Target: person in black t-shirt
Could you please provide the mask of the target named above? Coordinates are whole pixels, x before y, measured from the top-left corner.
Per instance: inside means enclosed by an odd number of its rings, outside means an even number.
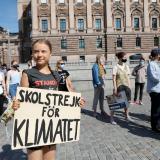
[[[36,40],[32,45],[32,53],[33,61],[34,59],[36,65],[32,68],[24,71],[22,75],[21,82],[21,87],[38,88],[42,89],[46,89],[57,90],[58,88],[60,78],[58,73],[54,71],[53,72],[49,66],[49,60],[51,57],[52,50],[52,46],[50,42],[48,40],[44,39],[38,39],[40,40]],[[55,160],[56,156],[56,145],[47,145],[45,146],[35,147],[29,148],[27,149],[28,159],[29,160]],[[20,107],[20,103],[19,101],[15,99],[13,102],[12,108],[15,110],[16,110]],[[81,98],[79,102],[80,107],[84,106],[85,101]]]
[[[58,88],[59,91],[68,91],[73,92],[74,90],[74,88],[70,79],[69,76],[70,75],[67,70],[64,70],[64,68],[65,64],[63,60],[59,60],[58,62],[57,60],[56,69],[60,76],[61,77]]]

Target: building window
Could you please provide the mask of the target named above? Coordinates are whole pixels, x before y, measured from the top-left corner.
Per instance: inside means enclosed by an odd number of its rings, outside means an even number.
[[[141,37],[136,37],[136,47],[141,47]]]
[[[154,37],[154,46],[158,46],[157,47],[159,46],[159,38],[158,37]]]
[[[135,2],[139,2],[139,0],[132,0]]]
[[[157,29],[157,18],[152,18],[152,29]]]
[[[96,30],[101,30],[101,19],[96,19],[95,22],[95,26]]]
[[[139,18],[134,18],[134,29],[139,29]]]
[[[85,62],[85,56],[80,56],[80,62]]]
[[[102,38],[97,38],[96,45],[97,48],[102,48]]]
[[[84,19],[78,19],[78,29],[79,31],[83,31],[84,29]]]
[[[79,39],[79,47],[80,49],[84,49],[85,47],[85,42],[83,38]]]
[[[67,40],[65,39],[61,39],[61,49],[67,49]]]
[[[65,3],[64,0],[59,0],[59,3]]]
[[[115,25],[117,30],[121,29],[121,18],[116,18]]]
[[[47,0],[41,0],[41,4],[47,4]]]
[[[122,48],[122,38],[120,37],[118,38],[117,39],[117,46],[118,48]]]
[[[152,2],[156,3],[158,1],[156,0],[152,0]]]
[[[65,62],[67,62],[67,56],[62,56],[62,60]]]
[[[44,19],[42,21],[41,19],[42,31],[43,32],[47,32],[48,30],[48,20]]]
[[[60,30],[61,32],[65,32],[66,30],[66,19],[60,19]]]

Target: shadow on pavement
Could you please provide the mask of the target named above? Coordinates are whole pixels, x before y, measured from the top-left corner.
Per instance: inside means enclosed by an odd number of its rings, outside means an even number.
[[[130,115],[135,121],[135,122],[130,122],[126,121],[124,116],[124,112],[120,111],[116,111],[114,120],[118,123],[116,124],[123,128],[127,128],[128,130],[128,132],[133,133],[131,134],[136,135],[142,137],[147,137],[156,139],[160,140],[160,133],[157,133],[151,130],[151,128],[137,123],[136,122],[137,121],[144,121],[144,123],[149,123],[150,121],[150,116],[143,114],[134,113],[130,113]],[[109,115],[105,117],[103,116],[102,118],[101,114],[98,113],[98,117],[97,115],[96,119],[103,122],[110,123],[110,117]],[[83,114],[93,117],[93,111],[88,110],[84,109],[80,112]]]
[[[98,112],[96,117],[93,116],[93,111],[85,109],[83,109],[82,108],[81,113],[87,115],[91,117],[93,117],[100,121],[108,123],[110,123],[110,117],[106,112],[106,115],[102,115],[99,113]]]
[[[129,113],[131,117],[135,120],[145,121],[143,122],[147,123],[150,123],[150,116],[142,113],[130,113],[132,112]],[[120,116],[124,115],[124,112],[120,111],[116,111],[116,115],[120,115]]]
[[[129,132],[135,135],[143,137],[147,137],[156,139],[160,140],[160,133],[157,133],[151,130],[151,128],[144,125],[138,124],[136,121],[144,121],[144,123],[149,123],[150,119],[150,117],[148,115],[135,113],[130,113],[131,118],[134,120],[135,120],[134,122],[130,122],[126,121],[124,117],[124,113],[120,111],[117,112],[119,113],[115,114],[119,116],[115,118],[117,119],[116,120],[117,124],[123,128],[127,128]]]
[[[23,151],[24,150],[13,150],[11,149],[11,145],[9,144],[4,145],[2,147],[2,151],[0,153],[0,160],[26,160],[27,158],[26,152],[25,154]]]

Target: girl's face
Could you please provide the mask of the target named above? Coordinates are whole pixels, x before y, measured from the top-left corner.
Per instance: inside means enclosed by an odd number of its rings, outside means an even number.
[[[47,45],[43,43],[37,43],[33,46],[32,55],[34,60],[37,66],[38,65],[48,65],[50,57],[51,57],[51,52],[48,46],[49,45]]]
[[[105,63],[105,58],[106,57],[102,56],[100,58],[100,64],[104,65]]]
[[[64,61],[60,61],[58,65],[58,68],[63,70],[65,65]]]

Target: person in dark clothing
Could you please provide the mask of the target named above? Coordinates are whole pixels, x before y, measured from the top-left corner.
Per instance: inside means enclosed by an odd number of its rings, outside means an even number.
[[[154,49],[151,52],[150,58],[151,60],[148,65],[147,68],[147,90],[151,98],[151,126],[152,130],[156,132],[160,132],[160,99],[160,68],[158,63],[160,55],[160,50]]]
[[[60,76],[60,80],[58,88],[59,91],[68,91],[73,92],[74,90],[74,88],[70,79],[69,76],[70,75],[67,70],[64,70],[64,68],[65,64],[63,60],[58,60],[56,66],[56,70]]]
[[[4,100],[6,96],[6,91],[5,78],[3,72],[0,71],[0,117],[3,113],[3,108]]]

